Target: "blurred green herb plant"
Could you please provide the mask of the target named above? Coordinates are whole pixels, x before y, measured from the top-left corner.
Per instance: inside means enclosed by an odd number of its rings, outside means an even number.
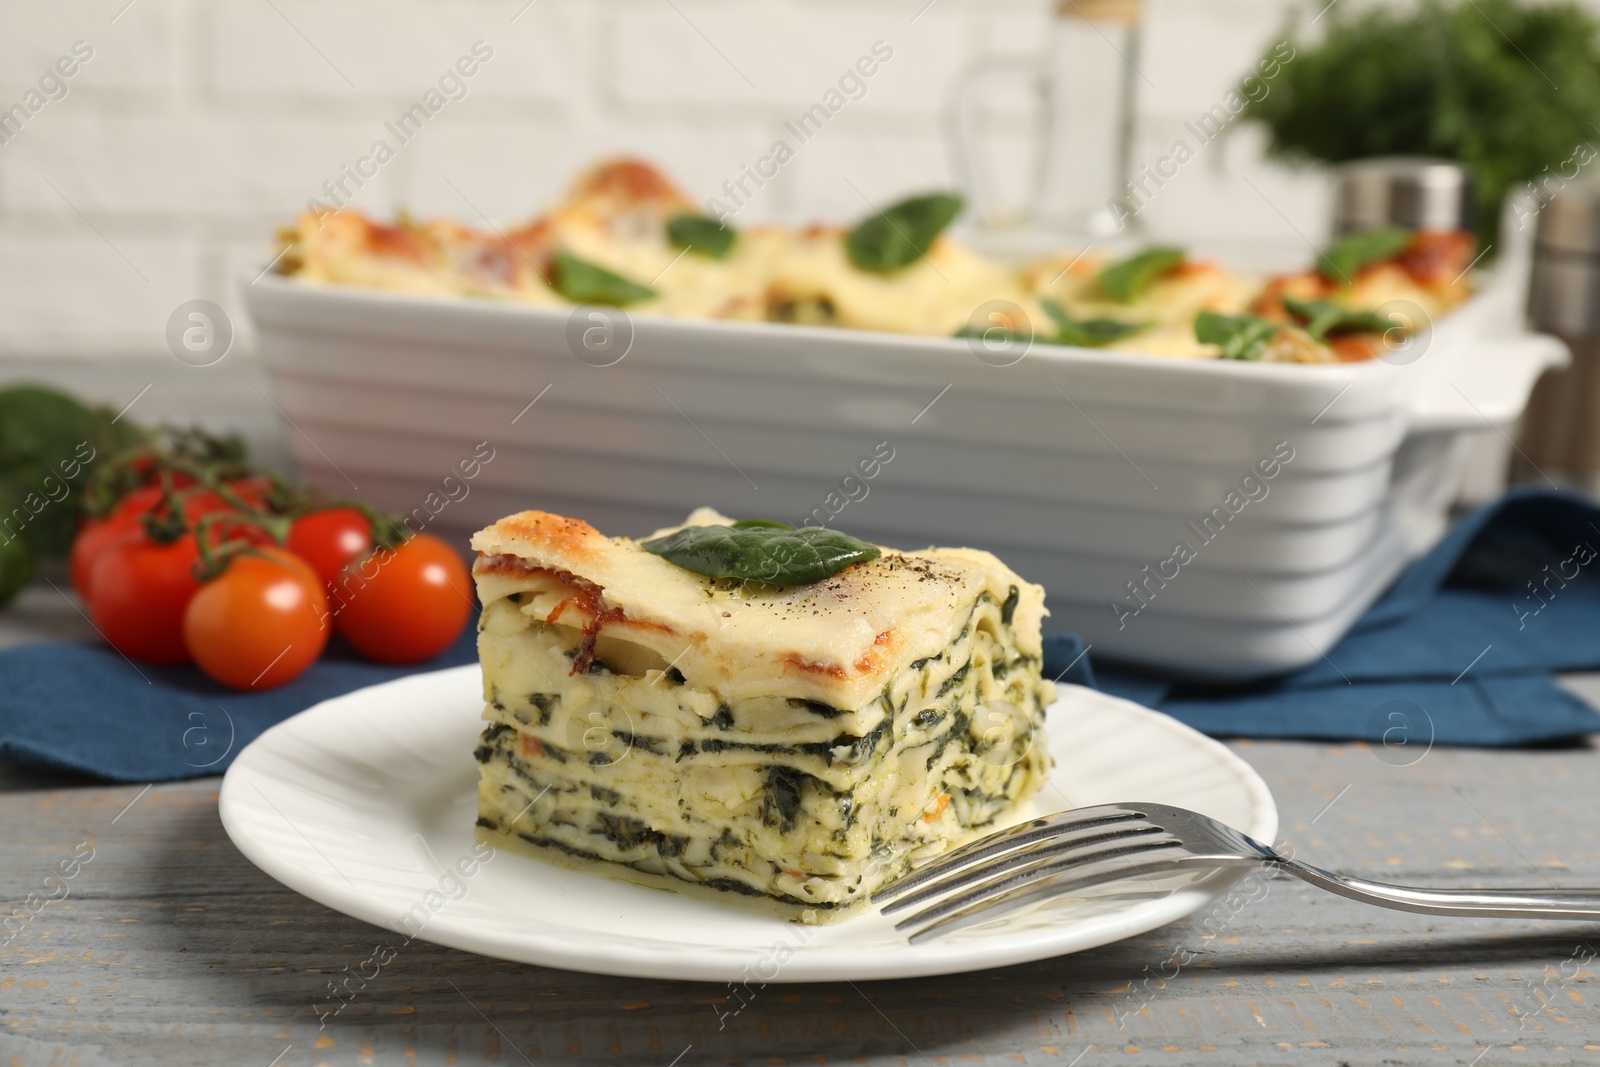
[[[199,430],[151,430],[104,407],[91,407],[64,393],[39,385],[18,385],[0,389],[0,608],[10,601],[33,576],[38,560],[66,558],[83,517],[105,510],[133,485],[111,485],[117,475],[115,459],[156,448],[201,462],[242,462],[245,446],[235,437],[218,437]]]
[[[1501,204],[1508,189],[1572,158],[1574,150],[1600,138],[1600,21],[1576,2],[1520,3],[1515,0],[1420,0],[1414,3],[1334,6],[1311,35],[1292,23],[1287,32],[1298,53],[1271,94],[1249,104],[1243,118],[1262,122],[1271,133],[1270,154],[1286,161],[1338,162],[1381,156],[1429,156],[1458,160],[1473,172],[1477,191],[1479,235],[1485,243],[1497,243]]]

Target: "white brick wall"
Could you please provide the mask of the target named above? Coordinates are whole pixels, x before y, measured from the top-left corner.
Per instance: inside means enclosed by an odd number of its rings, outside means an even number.
[[[192,32],[181,21],[181,6],[172,0],[141,0],[112,22],[125,0],[57,0],[48,4],[10,5],[5,14],[5,32],[0,35],[0,97],[8,106],[78,39],[89,43],[95,54],[73,81],[70,95],[97,96],[102,105],[115,104],[115,98],[134,92],[163,98],[186,81],[182,52]],[[139,100],[144,105],[159,105],[159,99]],[[58,101],[49,110],[64,106]]]
[[[272,228],[297,211],[480,38],[495,49],[461,100],[450,103],[357,197],[364,209],[519,220],[556,194],[576,170],[602,154],[629,151],[657,160],[699,197],[713,195],[881,38],[895,50],[853,102],[748,207],[740,218],[852,218],[863,211],[859,191],[875,201],[953,181],[939,119],[951,77],[982,54],[1027,54],[1043,47],[1048,0],[933,0],[742,0],[533,0],[287,0],[58,0],[10,7],[0,39],[0,108],[10,107],[77,39],[91,42],[95,56],[0,154],[0,379],[109,357],[143,365],[158,382],[180,370],[163,345],[165,317],[184,299],[205,296],[238,313],[237,281],[270,253]],[[1193,116],[1227,91],[1281,23],[1291,0],[1151,0],[1136,159],[1155,159]],[[1261,162],[1259,137],[1246,130],[1202,154],[1152,204],[1145,218],[1159,231],[1200,241],[1229,235],[1282,243],[1322,232],[1326,203],[1318,183]],[[1021,93],[996,98],[994,155],[1012,185],[1025,168]],[[232,362],[250,363],[249,329],[242,325]],[[185,372],[161,387],[194,391],[195,376]],[[78,375],[92,393],[100,378]]]
[[[616,97],[619,104],[640,106],[687,105],[751,114],[794,114],[813,102],[879,40],[893,54],[869,80],[870,92],[850,109],[874,113],[923,115],[936,105],[948,75],[968,58],[967,37],[971,16],[966,5],[935,6],[911,24],[901,3],[830,10],[795,4],[761,3],[731,6],[723,2],[684,2],[671,7],[653,4],[619,12],[616,21]]]
[[[287,115],[52,115],[46,110],[3,149],[9,166],[0,171],[0,201],[8,213],[84,226],[80,212],[101,227],[174,226],[190,233],[209,224],[284,217],[297,211],[341,165],[355,158],[381,132],[379,123],[343,118],[310,122]],[[386,197],[370,183],[361,201],[375,208],[404,197],[396,187]],[[391,170],[384,168],[375,181],[380,187],[391,183]]]
[[[153,336],[159,345],[169,310],[193,295],[201,283],[201,244],[196,238],[117,237],[114,245],[91,232],[57,233],[53,227],[37,232],[6,232],[0,242],[0,316],[13,351],[54,350],[101,353],[146,347]]]

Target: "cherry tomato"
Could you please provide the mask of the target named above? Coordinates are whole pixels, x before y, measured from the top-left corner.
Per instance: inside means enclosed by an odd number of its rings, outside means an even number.
[[[181,495],[184,520],[193,529],[197,529],[201,520],[208,516],[235,512],[234,506],[219,493],[213,490],[200,490]],[[256,545],[270,545],[273,539],[262,527],[248,522],[222,522],[214,522],[210,527],[211,535],[207,543],[217,546],[228,540],[242,539]],[[246,505],[258,509],[264,507],[264,494],[271,484],[264,479],[245,479],[227,483],[228,489]]]
[[[143,482],[153,481],[156,477],[159,469],[157,457],[152,453],[145,453],[132,458],[129,464],[129,470]]]
[[[329,637],[326,599],[321,578],[299,557],[278,548],[262,548],[242,553],[230,560],[220,575],[200,588],[187,605],[182,624],[184,643],[197,665],[212,679],[236,689],[268,689],[285,683],[302,674],[320,655]]]
[[[273,487],[272,481],[264,477],[249,477],[251,478],[236,479],[226,483],[227,488],[247,505],[259,509],[265,509],[267,496]]]
[[[69,556],[69,571],[72,585],[87,603],[92,589],[91,578],[94,565],[102,554],[112,545],[142,533],[142,516],[158,509],[163,500],[163,489],[157,485],[147,485],[124,495],[104,518],[86,520],[74,541]]]
[[[192,528],[202,518],[208,515],[235,510],[232,506],[213,490],[197,489],[178,494],[182,509],[184,519]]]
[[[346,566],[366,557],[374,549],[370,522],[359,509],[347,507],[335,507],[309,513],[293,520],[286,541],[286,548],[306,561],[330,588],[336,583]]]
[[[138,515],[113,514],[104,518],[87,520],[80,529],[71,546],[69,557],[69,571],[72,584],[86,603],[90,597],[92,569],[95,563],[105,551],[118,542],[141,535],[141,524]]]
[[[182,502],[185,520],[192,525],[206,515],[226,511],[235,510],[234,505],[224,498],[221,493],[210,489],[192,489],[178,494]],[[268,483],[261,479],[249,479],[227,483],[227,489],[245,505],[259,509],[264,507],[264,496]]]
[[[195,538],[189,533],[168,544],[157,543],[142,533],[109,546],[93,564],[88,578],[90,615],[100,632],[113,647],[131,659],[158,664],[175,664],[187,661],[182,625],[186,607],[200,587],[192,572],[199,555]]]
[[[130,472],[146,485],[154,485],[158,482],[163,469],[162,461],[152,452],[133,458],[129,466]],[[186,472],[167,469],[167,477],[174,488],[181,488],[195,484],[195,478]]]
[[[206,514],[233,509],[232,505],[215,490],[196,488],[192,479],[174,478],[174,495],[181,502],[186,521],[192,524]],[[157,509],[164,497],[161,485],[146,485],[123,496],[113,508],[113,514],[129,513],[140,515]],[[227,488],[245,504],[252,507],[263,508],[271,483],[267,479],[251,478],[227,482]]]
[[[161,486],[144,486],[127,494],[118,501],[111,512],[112,516],[121,516],[128,515],[137,517],[156,509],[163,499]]]
[[[1444,287],[1459,281],[1472,264],[1477,245],[1475,237],[1471,234],[1460,230],[1440,231],[1419,230],[1413,236],[1411,244],[1396,258],[1402,269],[1420,284]]]
[[[372,555],[346,568],[333,598],[335,630],[364,656],[379,662],[399,664],[420,662],[436,656],[450,646],[463,629],[474,608],[473,588],[466,565],[447,542],[426,533],[415,535],[394,550],[379,548]]]

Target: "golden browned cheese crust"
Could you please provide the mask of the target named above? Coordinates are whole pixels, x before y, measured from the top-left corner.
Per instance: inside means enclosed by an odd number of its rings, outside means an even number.
[[[728,695],[746,696],[780,692],[853,707],[914,660],[937,653],[947,645],[952,624],[981,591],[1003,603],[1017,590],[1013,612],[1019,633],[1035,635],[1021,647],[1028,655],[1041,656],[1037,635],[1044,612],[1042,587],[1022,580],[990,553],[967,549],[929,549],[912,553],[886,550],[879,559],[849,567],[823,582],[786,589],[713,581],[644,551],[631,539],[606,537],[584,521],[530,510],[503,519],[474,536],[471,546],[481,554],[473,570],[485,602],[536,577],[551,608],[546,621],[620,636],[654,651],[692,680],[720,686]],[[731,521],[702,508],[685,525],[710,525]]]

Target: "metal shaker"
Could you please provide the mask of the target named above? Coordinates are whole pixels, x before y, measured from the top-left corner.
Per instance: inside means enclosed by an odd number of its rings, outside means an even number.
[[[1573,359],[1567,368],[1547,374],[1535,388],[1523,421],[1520,446],[1523,455],[1514,462],[1518,479],[1547,479],[1600,489],[1600,180],[1567,184],[1544,203],[1537,221],[1526,311],[1533,329],[1557,335],[1571,347]]]
[[[1379,226],[1390,224],[1425,230],[1475,229],[1473,184],[1470,172],[1456,162],[1422,157],[1381,157],[1344,163],[1337,169],[1333,233],[1336,238]]]

